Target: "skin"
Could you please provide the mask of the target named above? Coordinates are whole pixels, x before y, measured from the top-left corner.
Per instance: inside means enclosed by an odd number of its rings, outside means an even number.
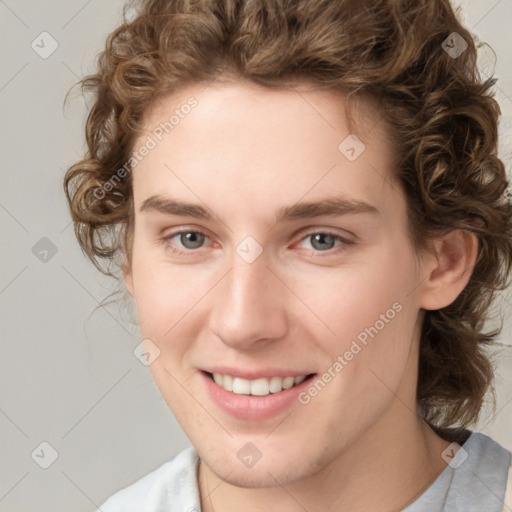
[[[270,90],[242,81],[189,86],[163,99],[146,113],[146,132],[134,143],[137,148],[154,129],[192,95],[199,103],[133,170],[135,217],[132,260],[123,267],[127,288],[136,301],[142,337],[151,340],[162,352],[150,367],[159,389],[200,456],[199,484],[203,510],[242,511],[398,510],[416,499],[446,466],[440,454],[450,444],[436,435],[416,414],[416,386],[420,329],[425,309],[438,309],[451,303],[466,285],[476,258],[477,242],[473,235],[459,230],[433,241],[431,252],[418,256],[408,234],[405,195],[391,173],[393,153],[374,106],[360,103],[353,114],[365,151],[352,163],[337,148],[351,132],[345,110],[345,97],[339,92],[321,92],[306,89]],[[217,407],[205,394],[200,369],[215,363],[234,368],[280,368],[323,374],[365,328],[373,325],[397,301],[403,308],[306,406],[297,402],[286,412],[261,421],[235,419]],[[378,211],[275,221],[279,209],[300,203],[337,197],[366,202]],[[140,209],[144,201],[156,194],[207,208],[213,217],[209,220]],[[254,238],[264,251],[253,263],[246,263],[235,250],[248,235]],[[161,242],[181,228],[206,234],[203,246],[188,250],[179,235]],[[245,467],[235,455],[248,441],[254,444],[263,456],[252,468]],[[311,235],[326,232],[348,239],[317,247]]]

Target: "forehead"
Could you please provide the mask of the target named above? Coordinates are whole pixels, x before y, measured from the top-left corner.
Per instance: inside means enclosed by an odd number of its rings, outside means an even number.
[[[151,139],[155,145],[134,170],[134,192],[136,203],[141,202],[150,195],[172,190],[193,198],[194,192],[209,196],[214,192],[227,202],[233,200],[233,192],[238,191],[247,198],[249,193],[256,200],[292,202],[307,194],[309,199],[332,194],[334,190],[358,195],[357,199],[378,202],[389,181],[392,153],[385,128],[375,104],[367,101],[351,101],[351,108],[347,111],[347,97],[340,91],[313,91],[306,85],[292,89],[269,89],[247,81],[230,82],[191,85],[161,99],[147,111],[144,124],[145,132],[136,140],[135,149]]]
[[[369,97],[349,97],[340,90],[330,89],[321,90],[305,82],[294,87],[271,88],[262,86],[250,81],[241,79],[208,83],[191,84],[160,98],[147,108],[144,118],[146,131],[152,131],[159,123],[169,121],[175,112],[179,117],[172,121],[173,131],[190,112],[199,125],[203,121],[203,128],[208,129],[207,122],[214,118],[217,124],[224,123],[234,128],[241,125],[259,128],[263,126],[272,127],[288,125],[288,132],[291,128],[288,122],[291,117],[303,116],[303,123],[296,127],[298,132],[312,131],[320,127],[324,130],[329,128],[333,131],[345,131],[364,136],[372,132],[372,138],[386,138],[387,133],[383,127],[374,131],[382,119],[380,115],[377,99]],[[191,110],[187,107],[192,97],[197,104]],[[264,137],[265,130],[259,134]],[[187,111],[183,116],[182,109]]]

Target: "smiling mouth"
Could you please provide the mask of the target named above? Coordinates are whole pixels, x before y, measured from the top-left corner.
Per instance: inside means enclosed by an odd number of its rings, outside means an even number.
[[[300,384],[306,380],[311,379],[316,373],[293,377],[265,377],[251,380],[218,373],[213,373],[206,372],[209,377],[219,386],[228,391],[241,395],[264,396],[271,394],[275,394],[291,388]]]

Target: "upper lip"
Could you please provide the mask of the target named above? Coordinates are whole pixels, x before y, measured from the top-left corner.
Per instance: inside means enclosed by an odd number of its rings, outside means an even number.
[[[261,378],[282,377],[280,378],[290,377],[307,376],[313,373],[315,373],[307,370],[303,371],[291,369],[290,370],[273,368],[267,368],[259,370],[253,369],[248,369],[246,370],[238,368],[231,368],[219,366],[202,368],[203,371],[211,374],[215,373],[251,380],[255,380]]]

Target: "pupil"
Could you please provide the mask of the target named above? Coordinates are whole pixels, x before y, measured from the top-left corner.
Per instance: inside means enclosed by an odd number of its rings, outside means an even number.
[[[204,240],[204,236],[199,233],[191,232],[186,233],[181,233],[180,240],[184,247],[191,249],[200,247]]]
[[[331,235],[319,233],[312,237],[312,245],[315,249],[322,250],[331,249],[334,245],[334,239]]]

